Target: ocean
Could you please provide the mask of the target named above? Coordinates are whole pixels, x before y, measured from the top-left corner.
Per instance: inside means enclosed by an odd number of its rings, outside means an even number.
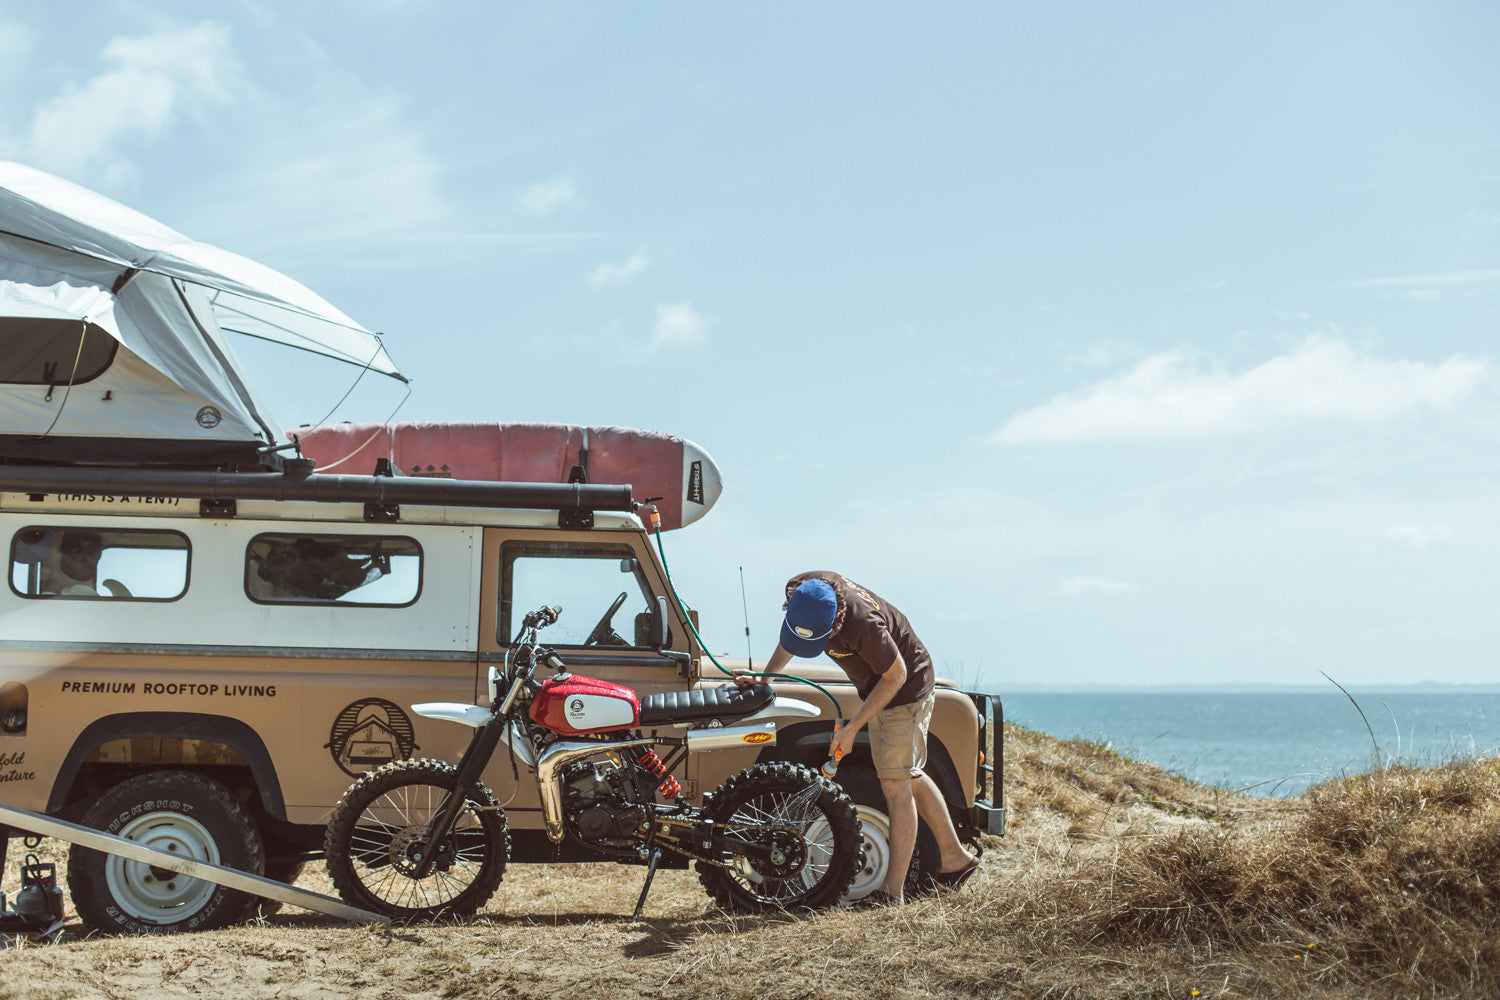
[[[1005,720],[1064,739],[1084,739],[1108,745],[1124,756],[1149,761],[1200,783],[1257,796],[1292,796],[1328,779],[1372,771],[1378,762],[1429,765],[1457,758],[1500,754],[1500,692],[1429,692],[1357,690],[1351,692],[1359,708],[1336,689],[1326,693],[1017,693],[1004,696]]]

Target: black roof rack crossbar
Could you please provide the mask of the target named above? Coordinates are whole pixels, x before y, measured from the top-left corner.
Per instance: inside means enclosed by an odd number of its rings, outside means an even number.
[[[36,494],[79,494],[132,496],[164,496],[218,500],[262,500],[585,511],[634,511],[631,485],[564,483],[508,483],[402,477],[264,473],[227,473],[136,468],[0,466],[0,490]]]

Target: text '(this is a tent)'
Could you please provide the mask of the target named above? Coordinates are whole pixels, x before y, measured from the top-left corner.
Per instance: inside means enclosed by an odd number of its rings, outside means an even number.
[[[377,336],[298,283],[258,263],[189,238],[99,194],[21,164],[0,162],[0,461],[51,462],[252,468],[272,465],[281,432],[252,387],[223,333],[230,331],[293,346],[401,379]]]

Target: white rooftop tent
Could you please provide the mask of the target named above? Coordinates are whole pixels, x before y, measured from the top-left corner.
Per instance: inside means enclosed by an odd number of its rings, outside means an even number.
[[[240,467],[275,464],[267,449],[279,443],[279,432],[243,372],[222,332],[233,331],[303,349],[401,379],[378,337],[297,282],[243,257],[194,241],[127,207],[63,180],[20,164],[0,162],[0,461]]]

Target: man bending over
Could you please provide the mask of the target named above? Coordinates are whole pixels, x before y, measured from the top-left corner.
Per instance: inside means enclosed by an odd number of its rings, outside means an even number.
[[[868,724],[875,767],[887,804],[890,826],[890,864],[883,884],[859,902],[865,906],[896,905],[904,902],[903,890],[916,840],[918,814],[935,836],[941,854],[939,871],[934,877],[939,885],[957,888],[976,870],[978,861],[962,846],[937,785],[924,773],[927,731],[934,703],[934,673],[931,658],[902,613],[866,589],[836,573],[811,570],[787,582],[786,614],[778,647],[765,668],[766,673],[780,672],[793,657],[812,658],[826,652],[851,680],[863,701],[853,717],[832,737],[830,757],[846,755],[854,748],[857,733]],[[752,680],[740,674],[735,681],[744,686]]]

